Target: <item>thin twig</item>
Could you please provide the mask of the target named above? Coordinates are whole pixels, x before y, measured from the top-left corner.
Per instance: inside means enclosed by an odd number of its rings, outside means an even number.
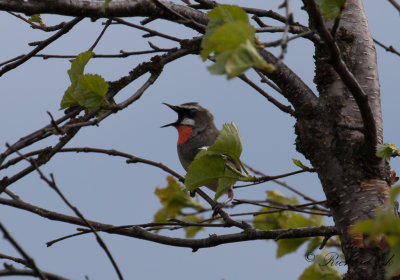
[[[276,84],[271,81],[260,71],[256,69],[255,68],[256,73],[260,76],[261,80],[261,82],[265,83],[271,87],[272,88],[279,93],[282,93],[282,91]]]
[[[28,267],[32,268],[40,279],[45,280],[47,280],[46,276],[43,273],[36,264],[33,258],[30,257],[18,243],[11,235],[7,230],[2,224],[0,221],[0,229],[3,233],[4,234],[4,238],[8,240],[12,245],[23,257],[26,261]]]
[[[166,245],[182,247],[188,247],[196,250],[200,248],[214,247],[223,244],[238,242],[242,242],[248,240],[274,239],[281,235],[284,238],[291,238],[333,235],[337,234],[336,228],[332,226],[325,226],[305,228],[282,229],[276,230],[258,230],[250,228],[238,233],[233,233],[222,235],[213,235],[207,238],[193,239],[189,239],[165,236],[158,234],[151,233],[139,227],[135,227],[128,229],[120,229],[109,232],[103,229],[111,227],[113,225],[104,224],[94,221],[88,221],[95,227],[97,231],[104,231],[109,233],[138,238]],[[88,226],[79,218],[59,213],[33,205],[20,200],[7,199],[0,197],[0,204],[6,205],[25,210],[45,218],[82,226]]]
[[[95,50],[94,49],[97,45],[107,29],[110,25],[112,21],[112,19],[108,19],[106,22],[104,27],[99,35],[92,46],[87,50],[91,51]]]
[[[400,52],[393,47],[392,45],[388,46],[385,45],[379,41],[375,39],[372,40],[378,45],[386,50],[386,51],[391,52],[399,56],[400,56]]]
[[[50,188],[54,190],[69,208],[91,229],[93,233],[96,237],[96,239],[100,246],[105,252],[112,264],[120,280],[124,280],[122,274],[116,262],[104,241],[97,232],[93,226],[84,216],[77,207],[72,205],[63,194],[56,184],[53,174],[50,174],[50,179],[46,177],[37,164],[35,160],[31,158],[32,159],[24,158],[31,163],[39,174],[40,178],[48,184]]]
[[[249,79],[247,77],[245,74],[243,74],[239,76],[240,79],[248,84],[256,90],[262,95],[270,102],[273,104],[282,111],[291,115],[292,116],[294,116],[294,111],[290,105],[284,105],[277,100],[271,96],[257,85]]]
[[[81,21],[84,17],[77,17],[72,20],[64,25],[58,32],[51,36],[47,39],[43,41],[34,49],[30,52],[14,62],[6,65],[2,68],[0,70],[0,76],[1,76],[5,73],[17,67],[25,62],[31,58],[40,51],[63,35],[70,31],[73,27],[74,26]]]
[[[196,27],[198,32],[204,33],[205,31],[205,25],[199,23],[195,21],[195,20],[184,15],[179,13],[180,12],[175,11],[166,5],[162,2],[158,0],[153,0],[155,4],[178,18],[182,19],[184,23],[191,23]]]
[[[282,186],[299,195],[304,199],[313,202],[318,202],[317,200],[310,197],[301,192],[290,186],[286,183],[275,179],[276,180],[271,180],[274,182]],[[247,164],[244,165],[255,174],[261,175],[262,176],[266,176],[266,174],[260,171],[255,169]]]
[[[147,54],[163,52],[168,52],[177,50],[177,48],[158,48],[158,49],[139,51],[129,52],[121,50],[119,54],[98,54],[94,53],[92,57],[93,58],[125,58],[129,56]],[[73,59],[77,57],[77,55],[65,55],[43,54],[38,54],[33,56],[33,57],[37,57],[45,59],[55,58],[56,59]],[[9,63],[7,62],[3,62],[3,64]]]
[[[400,4],[394,0],[387,0],[397,9],[400,13]]]
[[[157,36],[174,41],[181,43],[183,40],[176,37],[165,34],[152,29],[141,26],[124,20],[119,18],[113,18],[113,21],[117,22],[117,23],[125,25],[139,29],[145,31],[154,36]]]
[[[22,16],[12,12],[10,11],[6,11],[10,14],[22,20],[27,23],[34,29],[39,29],[46,32],[52,32],[61,29],[66,23],[67,22],[62,22],[56,25],[52,26],[39,25],[35,23],[28,20]]]

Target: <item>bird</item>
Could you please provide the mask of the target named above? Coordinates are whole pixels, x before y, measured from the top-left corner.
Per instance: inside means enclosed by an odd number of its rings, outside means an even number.
[[[166,103],[162,103],[175,111],[178,115],[178,119],[174,122],[161,126],[163,127],[167,127],[171,126],[176,128],[178,132],[177,153],[182,167],[187,171],[189,166],[196,156],[197,154],[202,148],[212,146],[220,132],[215,125],[213,116],[209,110],[201,106],[196,102],[190,102],[179,105],[171,105]],[[218,180],[215,180],[205,186],[215,192],[216,192],[218,185]],[[233,191],[232,186],[227,191],[228,199],[223,203],[225,204],[233,199]],[[229,159],[240,172],[241,169],[239,163],[230,158]]]

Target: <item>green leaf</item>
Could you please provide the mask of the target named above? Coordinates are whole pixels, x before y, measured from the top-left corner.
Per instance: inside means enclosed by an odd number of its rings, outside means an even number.
[[[226,23],[233,22],[237,21],[242,22],[249,24],[248,15],[240,7],[232,5],[220,5],[215,8],[208,13],[210,19],[208,24],[206,28],[206,31],[201,44],[202,49],[206,48],[208,44],[210,36],[220,27]],[[207,54],[203,53],[202,52],[201,56],[205,61],[210,52]]]
[[[389,143],[386,143],[382,144],[378,144],[376,148],[376,156],[380,157],[386,160],[389,160],[393,154],[395,154],[400,155],[400,151],[396,146],[395,144]]]
[[[42,26],[46,25],[45,24],[43,20],[42,19],[40,14],[36,14],[32,15],[29,19],[29,21],[38,23]]]
[[[80,85],[79,82],[80,77],[83,75],[84,69],[86,65],[94,53],[90,51],[86,51],[78,55],[77,58],[72,61],[71,67],[68,71],[69,79],[70,77],[71,84],[65,92],[60,105],[61,109],[64,109],[72,105],[81,103],[83,99],[79,100],[80,92],[84,91],[83,90]]]
[[[188,171],[185,177],[185,185],[188,190],[192,191],[201,186],[204,186],[210,183],[214,180],[222,177],[224,173],[225,161],[222,156],[214,152],[206,150],[201,150],[196,156],[192,163],[188,166]]]
[[[236,77],[244,72],[248,69],[253,67],[270,72],[274,71],[275,67],[271,64],[268,64],[261,56],[256,49],[256,47],[247,39],[246,42],[239,45],[233,53],[229,53],[231,54],[226,62],[225,70],[228,75],[228,79]]]
[[[279,224],[278,217],[282,214],[280,213],[269,213],[271,214],[266,214],[256,215],[254,219],[253,218],[253,223],[254,227],[263,230],[280,229],[281,225]],[[259,212],[262,212],[271,211],[271,209],[266,207],[262,207]]]
[[[189,194],[184,192],[184,187],[177,182],[173,177],[169,176],[168,175],[167,180],[168,184],[166,188],[156,188],[155,193],[159,198],[161,203],[169,212],[168,218],[175,218],[182,208],[188,207],[190,208],[197,209],[202,208],[200,204],[192,199]]]
[[[299,203],[296,197],[294,196],[289,197],[285,197],[280,191],[276,190],[270,190],[266,191],[267,195],[268,195],[268,199],[282,203],[286,204],[290,204],[294,205]]]
[[[317,248],[319,248],[323,240],[323,237],[319,236],[317,236],[312,238],[311,238],[307,245],[307,250],[306,248],[305,256],[309,255],[314,252]]]
[[[213,52],[217,55],[225,51],[233,50],[239,47],[243,43],[254,40],[255,28],[248,23],[247,24],[241,21],[234,21],[232,22],[228,22],[214,30],[214,31],[208,38],[207,42],[202,45],[201,57],[206,60],[209,55]]]
[[[68,72],[70,79],[72,84],[77,84],[81,75],[83,74],[85,66],[89,61],[93,55],[93,51],[87,51],[79,54],[76,59],[73,60],[71,64],[71,68]]]
[[[325,259],[323,255],[316,255],[313,264],[306,268],[302,274],[299,278],[299,280],[339,280],[343,278],[341,276],[334,265],[327,265]]]
[[[316,0],[316,1],[320,8],[321,12],[324,17],[328,19],[332,19],[337,18],[341,16],[341,11],[344,7],[346,2],[346,0]]]
[[[299,167],[303,170],[309,170],[310,168],[304,165],[300,160],[292,158],[293,163],[297,166]]]
[[[101,76],[97,75],[90,74],[86,74],[81,76],[79,83],[86,91],[81,92],[83,99],[83,101],[81,105],[85,107],[89,110],[91,110],[99,106],[106,105],[109,103],[105,100],[105,96],[108,90],[109,85]]]
[[[242,9],[237,6],[221,5],[209,12],[210,20],[206,28],[206,32],[201,43],[202,50],[200,54],[203,60],[206,60],[210,54],[214,53],[215,64],[208,67],[209,71],[213,74],[227,74],[228,79],[238,76],[249,68],[254,67],[268,71],[274,71],[273,65],[267,63],[258,53],[255,41],[255,29],[250,23],[247,15]]]
[[[395,202],[397,196],[399,195],[400,191],[400,185],[396,185],[398,186],[395,186],[391,188],[389,198],[390,196],[389,203],[390,205],[394,205],[394,201]]]
[[[246,12],[238,6],[234,5],[219,5],[208,13],[210,20],[210,22],[217,20],[218,21],[222,21],[222,23],[225,23],[233,21],[239,21],[248,22],[248,16]]]
[[[228,191],[229,188],[233,186],[238,179],[237,174],[230,170],[225,170],[224,176],[233,176],[231,177],[223,177],[218,179],[218,186],[214,199],[216,200],[227,191]]]
[[[283,229],[292,228],[307,227],[320,226],[324,224],[323,216],[319,215],[309,215],[307,218],[305,215],[291,211],[283,211],[281,212],[271,213],[258,215],[254,218],[253,223],[256,228],[265,230],[276,229]],[[277,249],[276,256],[279,258],[287,254],[295,251],[305,242],[311,238],[297,238],[295,239],[282,239],[277,241]],[[293,196],[289,197],[285,197],[283,194],[276,190],[271,190],[266,192],[268,195],[268,199],[271,200],[271,206],[277,205],[282,207],[282,204],[293,205],[299,204],[297,198]],[[274,209],[266,207],[262,207],[259,212],[270,211]],[[313,248],[319,247],[320,241],[317,245],[315,239],[313,244],[309,246],[309,251],[312,245]]]
[[[305,242],[310,238],[292,238],[290,239],[279,239],[277,242],[277,246],[276,257],[279,258],[287,254],[294,252]]]
[[[226,155],[237,161],[240,161],[240,156],[242,152],[242,145],[240,136],[239,131],[236,125],[232,122],[231,124],[224,124],[223,127],[214,143],[212,146],[207,149],[210,151]]]
[[[105,0],[103,5],[102,6],[101,10],[104,14],[107,7],[112,0]]]
[[[109,104],[105,97],[109,87],[108,83],[99,75],[87,74],[83,74],[85,67],[94,53],[90,51],[79,54],[77,58],[72,61],[71,68],[68,72],[70,78],[71,84],[66,91],[61,102],[61,110],[75,104],[77,104],[84,107],[90,111],[100,106],[104,106]]]
[[[204,227],[200,226],[191,226],[187,227],[184,227],[184,229],[186,233],[186,238],[193,238],[199,231],[204,230]],[[198,223],[203,220],[204,220],[204,217],[200,216],[201,217],[194,215],[188,215],[184,217],[183,221],[190,223]]]

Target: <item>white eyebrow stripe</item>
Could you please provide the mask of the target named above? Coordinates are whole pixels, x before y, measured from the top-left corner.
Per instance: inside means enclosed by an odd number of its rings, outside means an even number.
[[[181,125],[185,125],[194,126],[195,124],[195,120],[188,118],[184,118],[180,123]]]

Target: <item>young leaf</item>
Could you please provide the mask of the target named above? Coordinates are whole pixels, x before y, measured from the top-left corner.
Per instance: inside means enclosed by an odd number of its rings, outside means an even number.
[[[310,168],[304,165],[300,160],[292,158],[293,163],[297,166],[299,167],[303,170],[309,170]]]
[[[204,227],[200,226],[191,226],[187,227],[184,227],[184,229],[186,233],[186,238],[193,238],[199,231],[204,230]],[[205,219],[203,218],[205,217],[193,215],[188,215],[183,218],[184,223],[185,222],[192,223],[197,223]]]
[[[210,36],[220,27],[226,23],[231,22],[235,22],[235,21],[247,23],[249,22],[247,14],[243,11],[240,7],[232,5],[220,5],[215,8],[208,13],[210,19],[208,25],[207,25],[205,34],[201,43],[202,49],[206,48],[208,44]],[[202,51],[201,56],[205,61],[211,52],[207,53],[207,54]]]
[[[400,150],[394,145],[396,144],[389,143],[386,143],[382,144],[378,144],[376,148],[376,156],[380,157],[386,160],[389,160],[393,154],[396,154],[400,156]]]
[[[255,41],[255,29],[250,23],[247,15],[242,9],[237,6],[221,5],[209,12],[210,21],[206,28],[206,32],[201,43],[202,50],[200,54],[203,60],[206,60],[210,54],[214,53],[215,64],[207,68],[212,74],[227,74],[228,79],[238,76],[249,68],[254,67],[268,71],[273,71],[274,67],[266,62],[258,53]]]
[[[241,21],[233,21],[224,24],[216,29],[214,31],[208,38],[207,43],[206,42],[202,48],[201,55],[204,61],[213,52],[217,55],[226,51],[237,49],[240,45],[248,40],[254,40],[255,29],[254,27]]]
[[[220,133],[212,146],[207,149],[210,151],[226,155],[237,161],[240,161],[240,156],[242,152],[242,145],[240,136],[239,131],[236,125],[232,122],[231,124],[224,124],[222,129]]]
[[[230,56],[225,65],[225,71],[228,75],[228,80],[239,75],[244,72],[249,68],[253,67],[270,72],[274,71],[275,69],[274,65],[269,64],[263,59],[254,46],[248,39],[246,42],[239,45],[236,49]]]
[[[346,1],[347,0],[316,0],[316,1],[320,8],[321,12],[324,17],[328,19],[332,19],[340,17],[341,13],[341,11],[345,5]]]
[[[334,265],[326,265],[326,261],[324,256],[322,255],[316,255],[313,264],[306,268],[302,274],[299,278],[299,280],[322,280],[320,279],[329,280],[339,280],[343,278],[341,276]],[[330,254],[324,251],[325,252],[327,253],[324,254]]]
[[[93,55],[93,52],[89,51],[85,51],[87,52],[80,53],[77,57],[77,58],[72,61],[70,70],[68,70],[68,73],[72,84],[77,83],[78,83],[80,77],[83,73],[86,65],[89,61]]]
[[[224,175],[224,171],[225,161],[220,155],[214,152],[207,150],[203,150],[198,153],[193,161],[188,168],[188,171],[185,177],[185,185],[188,190],[192,191],[201,186],[206,185],[210,183],[214,180]]]
[[[228,176],[226,173],[231,173],[232,178],[228,177],[223,177],[218,179],[218,186],[214,199],[216,200],[222,195],[232,186],[233,186],[238,179],[237,178],[237,174],[229,170],[227,170],[225,174],[223,175]]]
[[[97,75],[90,74],[86,74],[81,76],[79,83],[86,91],[82,92],[83,101],[81,105],[87,108],[89,111],[99,106],[103,105],[107,105],[108,103],[105,98],[105,96],[108,90],[108,84],[101,76]]]
[[[42,26],[45,25],[44,21],[42,19],[40,14],[36,14],[32,15],[29,19],[29,21],[38,23]]]
[[[78,104],[80,103],[77,97],[81,94],[77,93],[83,90],[78,88],[80,87],[79,80],[82,75],[83,75],[84,69],[86,65],[94,53],[90,51],[86,51],[78,55],[77,58],[72,61],[71,67],[68,71],[69,79],[70,77],[71,84],[65,92],[60,105],[60,109],[64,109],[74,104]]]
[[[112,0],[105,0],[103,5],[102,6],[101,11],[104,13],[107,7]]]
[[[279,258],[287,254],[294,252],[305,242],[310,238],[294,238],[292,239],[279,239],[277,242],[277,246],[276,257]]]

